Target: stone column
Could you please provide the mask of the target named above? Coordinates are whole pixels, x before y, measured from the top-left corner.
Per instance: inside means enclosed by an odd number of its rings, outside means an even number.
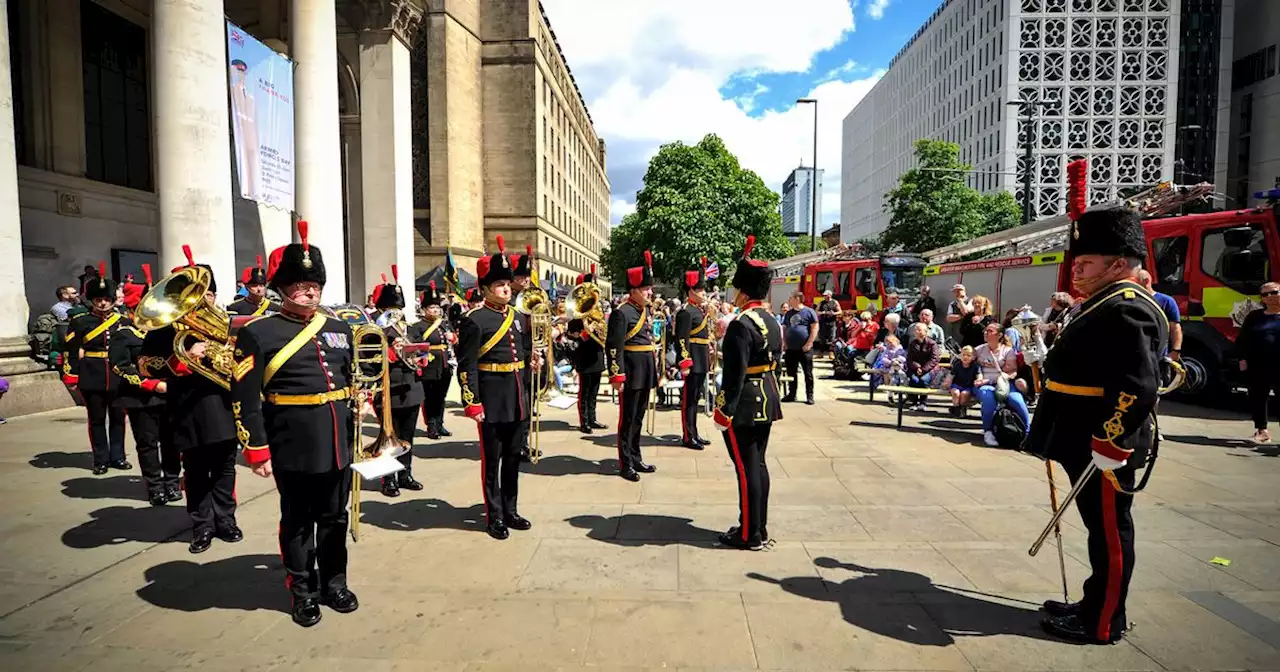
[[[353,293],[364,293],[380,280],[380,273],[389,274],[392,264],[398,265],[400,283],[408,304],[415,290],[414,229],[410,84],[410,48],[422,21],[422,10],[411,0],[349,0],[342,5],[344,16],[360,33],[360,139],[362,168],[363,278],[353,278]]]
[[[186,262],[181,247],[189,244],[197,262],[212,265],[222,302],[233,296],[236,277],[232,190],[226,50],[226,30],[221,0],[198,4],[183,0],[154,0],[152,18],[154,78],[153,113],[156,137],[156,178],[159,213],[161,273]]]
[[[25,366],[24,359],[30,352],[26,338],[28,317],[22,255],[22,241],[19,206],[11,72],[9,58],[9,37],[7,0],[0,0],[0,98],[0,259],[6,260],[0,266],[0,375],[12,375]],[[11,356],[18,358],[10,361]]]
[[[322,249],[326,261],[327,281],[322,300],[328,305],[347,301],[346,263],[339,127],[338,73],[335,0],[292,0],[290,20],[290,50],[296,64],[294,85],[296,190],[295,207],[298,217],[310,222],[309,241]]]

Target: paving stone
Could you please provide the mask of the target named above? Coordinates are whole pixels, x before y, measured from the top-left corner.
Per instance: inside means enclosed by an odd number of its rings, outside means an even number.
[[[541,543],[520,580],[520,587],[528,589],[548,589],[567,588],[604,590],[626,588],[657,590],[674,590],[678,588],[677,548],[673,542],[665,541],[602,540],[588,539],[544,539]]]
[[[726,599],[691,602],[646,602],[607,600],[598,601],[591,625],[591,638],[585,662],[591,666],[615,664],[620,661],[642,666],[669,667],[691,667],[736,666],[753,669],[756,665],[755,647],[760,643],[750,628],[738,595],[727,595]]]
[[[1151,601],[1138,597],[1129,601],[1127,610],[1136,627],[1126,636],[1129,642],[1169,670],[1203,670],[1212,669],[1251,670],[1280,669],[1280,652],[1198,605],[1182,598]]]
[[[848,508],[875,541],[915,541],[920,540],[957,541],[980,540],[980,535],[968,527],[952,514],[941,506],[853,506]]]

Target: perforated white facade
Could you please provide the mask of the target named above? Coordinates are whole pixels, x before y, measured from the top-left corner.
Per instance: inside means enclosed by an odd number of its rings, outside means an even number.
[[[877,234],[888,224],[882,197],[914,163],[913,144],[919,138],[943,139],[960,144],[962,161],[972,164],[976,172],[964,178],[983,193],[1006,188],[1021,201],[1026,125],[1017,108],[1005,104],[1013,100],[1045,101],[1036,113],[1032,202],[1037,217],[1066,211],[1065,163],[1081,156],[1091,160],[1090,202],[1106,201],[1125,187],[1147,185],[1172,176],[1176,117],[1178,8],[1175,0],[947,0],[895,58],[883,78],[843,121],[841,235],[846,243]]]

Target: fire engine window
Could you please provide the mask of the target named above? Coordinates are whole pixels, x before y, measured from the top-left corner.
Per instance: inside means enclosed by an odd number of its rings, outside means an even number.
[[[1257,224],[1213,230],[1205,233],[1202,240],[1201,270],[1231,288],[1246,294],[1256,294],[1268,278],[1269,262],[1263,229]]]
[[[850,284],[849,286],[850,275],[848,271],[841,271],[838,276],[838,281],[834,291],[833,297],[837,300],[851,300]]]
[[[1186,236],[1180,236],[1167,238],[1157,239],[1152,242],[1155,276],[1154,288],[1158,291],[1167,294],[1178,295],[1187,293],[1188,289],[1185,282],[1185,272],[1189,241]]]
[[[823,294],[829,289],[835,292],[836,290],[833,283],[833,273],[830,271],[822,271],[817,273],[815,284],[815,293],[819,296]]]
[[[855,280],[857,291],[862,295],[870,299],[874,300],[879,298],[874,269],[869,267],[856,269]]]

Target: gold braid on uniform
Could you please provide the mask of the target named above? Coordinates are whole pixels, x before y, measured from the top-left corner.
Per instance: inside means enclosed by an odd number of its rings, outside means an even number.
[[[235,421],[237,439],[242,446],[248,447],[250,442],[250,432],[243,425],[241,419],[241,412],[242,406],[241,402],[237,401],[232,403],[232,410]]]
[[[611,360],[610,370],[611,376],[617,376],[621,375],[620,367],[618,365],[618,352],[617,348],[610,348]]]
[[[459,377],[461,384],[461,391],[462,399],[465,405],[470,406],[476,405],[474,395],[471,391],[468,382],[468,374],[465,372],[460,372]]]
[[[1116,410],[1113,416],[1103,423],[1102,427],[1105,434],[1103,440],[1112,442],[1124,433],[1123,416],[1136,401],[1138,396],[1124,392],[1120,392],[1118,397]]]

